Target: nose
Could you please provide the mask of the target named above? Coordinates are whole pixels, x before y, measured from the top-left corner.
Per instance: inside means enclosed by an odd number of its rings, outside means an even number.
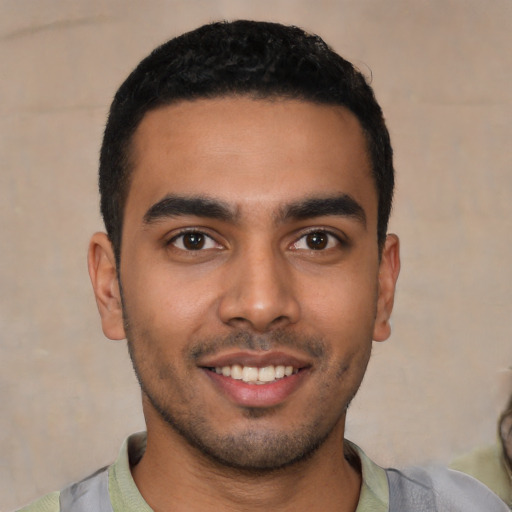
[[[219,304],[219,315],[222,322],[233,327],[242,328],[249,328],[260,333],[283,327],[298,322],[300,315],[300,306],[295,293],[292,273],[284,257],[277,254],[270,248],[265,250],[254,250],[238,256],[227,272],[224,284],[224,291]]]

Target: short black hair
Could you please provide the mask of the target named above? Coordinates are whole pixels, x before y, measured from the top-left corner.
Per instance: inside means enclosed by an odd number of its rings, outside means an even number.
[[[378,199],[378,243],[381,248],[385,240],[394,187],[394,171],[390,139],[381,110],[365,77],[349,62],[333,51],[319,36],[310,34],[297,27],[265,22],[240,20],[232,22],[219,22],[208,24],[170,40],[157,48],[138,65],[117,91],[111,106],[100,155],[99,182],[102,216],[119,265],[124,208],[129,189],[131,172],[130,156],[131,140],[144,115],[151,110],[183,100],[232,96],[248,96],[256,99],[275,98],[287,98],[345,107],[357,117],[366,137]]]

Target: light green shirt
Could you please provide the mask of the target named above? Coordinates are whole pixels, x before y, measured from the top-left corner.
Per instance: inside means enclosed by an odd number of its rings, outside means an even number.
[[[141,495],[133,479],[130,468],[130,462],[139,460],[145,448],[146,437],[144,433],[139,433],[131,436],[124,442],[117,459],[109,468],[109,493],[114,512],[152,512],[152,510]],[[349,442],[349,445],[359,458],[362,472],[362,483],[359,501],[356,512],[388,512],[389,502],[389,492],[387,478],[385,471],[370,460],[360,448]],[[19,510],[19,512],[59,512],[59,492],[54,492]]]
[[[472,476],[483,483],[499,496],[512,510],[512,474],[508,469],[504,460],[502,444],[499,440],[496,444],[489,446],[477,449],[453,461],[450,468],[463,472]]]

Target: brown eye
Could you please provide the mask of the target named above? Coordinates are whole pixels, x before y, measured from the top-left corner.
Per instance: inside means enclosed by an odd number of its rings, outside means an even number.
[[[323,232],[313,232],[306,235],[306,239],[305,241],[308,248],[314,250],[320,250],[325,249],[328,245],[329,241],[329,237],[327,233]]]
[[[313,230],[308,233],[306,233],[296,240],[289,248],[298,251],[326,251],[337,247],[341,248],[343,244],[338,236],[328,231],[318,229],[320,230]]]
[[[183,239],[183,245],[185,249],[190,250],[198,250],[202,249],[205,245],[205,235],[201,233],[197,232],[191,232],[182,235]]]
[[[224,249],[223,245],[218,243],[213,237],[201,231],[190,230],[177,235],[168,242],[168,245],[173,247],[181,251],[190,252],[197,252],[211,250],[220,250]]]

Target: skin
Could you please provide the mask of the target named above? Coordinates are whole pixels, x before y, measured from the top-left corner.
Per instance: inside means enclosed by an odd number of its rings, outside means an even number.
[[[112,248],[105,233],[94,234],[89,251],[89,268],[105,335],[112,339],[128,338],[132,357],[143,391],[143,407],[149,435],[145,457],[131,470],[139,490],[154,510],[283,510],[355,510],[362,478],[344,457],[345,410],[360,385],[370,355],[372,340],[383,341],[390,335],[389,321],[399,269],[398,238],[389,234],[380,257],[377,242],[377,196],[362,130],[356,118],[343,108],[292,100],[257,100],[233,97],[179,103],[147,113],[133,139],[133,176],[124,214],[119,285]],[[281,381],[258,394],[253,386],[234,384],[231,390],[207,368],[239,359],[258,367],[280,360],[292,361],[301,368],[289,390]],[[198,211],[193,197],[222,208]],[[334,197],[336,208],[325,208]]]

